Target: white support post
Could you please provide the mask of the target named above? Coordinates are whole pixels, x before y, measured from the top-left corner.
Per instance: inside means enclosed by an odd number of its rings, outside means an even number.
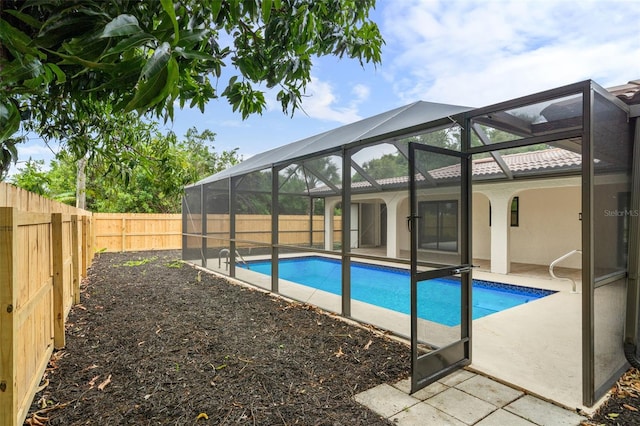
[[[325,228],[324,237],[324,242],[325,250],[333,250],[334,218],[334,210],[336,203],[336,201],[325,200],[324,223],[324,230]]]
[[[400,232],[408,232],[406,229],[399,226],[398,217],[398,211],[401,199],[398,197],[392,197],[394,198],[385,199],[387,210],[387,248],[386,246],[387,257],[392,258],[400,258],[400,253],[398,241]]]
[[[510,220],[511,202],[513,193],[509,192],[487,192],[491,205],[491,273],[509,274],[510,270]]]

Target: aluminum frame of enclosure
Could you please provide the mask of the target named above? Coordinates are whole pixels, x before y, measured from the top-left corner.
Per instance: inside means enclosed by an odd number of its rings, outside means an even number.
[[[624,278],[627,272],[626,268],[602,279],[596,276],[594,269],[594,248],[597,244],[594,240],[594,178],[594,163],[593,148],[593,137],[595,130],[593,124],[594,96],[598,95],[605,101],[619,109],[621,113],[629,114],[629,107],[592,81],[585,81],[479,109],[466,114],[467,118],[465,122],[467,127],[472,126],[474,118],[537,103],[579,94],[582,98],[582,123],[581,127],[524,138],[519,140],[497,143],[486,146],[469,148],[468,153],[473,154],[485,153],[501,149],[513,148],[576,138],[581,139],[582,171],[582,303],[582,385],[583,403],[587,406],[591,406],[606,393],[610,386],[627,366],[625,363],[607,379],[596,384],[596,368],[595,361],[596,355],[595,340],[595,291],[597,287],[603,286]],[[631,158],[630,152],[627,158]]]
[[[249,159],[238,166],[205,179],[186,189],[183,205],[183,258],[205,267],[211,267],[208,239],[207,199],[203,185],[221,180],[228,181],[228,218],[229,276],[237,278],[240,272],[234,253],[241,246],[269,249],[266,257],[271,263],[271,290],[276,293],[283,292],[278,273],[279,261],[287,251],[320,253],[336,257],[341,261],[341,303],[337,311],[346,317],[352,317],[351,284],[351,261],[356,258],[389,261],[388,257],[355,253],[351,250],[352,228],[350,213],[357,194],[376,191],[377,180],[365,178],[363,183],[352,182],[353,157],[360,149],[444,126],[453,121],[460,123],[463,134],[460,154],[471,164],[473,156],[493,156],[496,164],[504,169],[506,164],[500,160],[500,152],[510,149],[546,144],[568,144],[581,155],[581,169],[577,172],[581,177],[582,296],[581,305],[581,346],[578,362],[582,363],[582,392],[584,405],[590,406],[602,396],[627,365],[620,362],[618,352],[603,353],[606,334],[611,334],[603,320],[620,312],[602,312],[602,307],[615,306],[627,275],[627,265],[615,263],[613,272],[604,275],[599,272],[599,246],[605,242],[594,238],[605,229],[618,230],[610,238],[624,240],[626,229],[602,218],[602,206],[624,192],[627,184],[624,177],[631,165],[622,163],[625,151],[631,159],[631,125],[623,119],[629,116],[629,107],[592,81],[588,80],[478,109],[417,103],[275,149]],[[325,179],[325,188],[339,198],[342,211],[339,251],[325,243],[324,248],[314,247],[314,227],[310,225],[310,244],[292,246],[281,241],[279,174],[284,168],[316,159],[331,157],[340,158],[340,179],[337,184]],[[270,241],[266,243],[240,235],[238,228],[239,184],[244,176],[264,170],[271,174],[270,201]],[[574,98],[580,98],[579,115],[564,121],[565,127],[548,127],[542,131],[526,133],[508,113],[535,104],[557,102],[567,108],[574,108]],[[495,128],[508,130],[518,137],[511,140],[483,142],[474,146],[470,143],[471,132],[482,126],[495,124]],[[607,143],[610,137],[619,153],[610,158],[619,186],[605,186],[611,172],[602,168],[602,145]],[[326,205],[327,195],[319,195],[325,199],[324,233],[333,232],[326,224],[331,223],[331,208]],[[616,358],[613,367],[601,368],[598,360],[602,355]],[[501,179],[528,179],[507,171]],[[468,341],[468,359],[471,359],[471,320],[469,320]],[[307,187],[306,196],[314,197],[319,187]],[[551,171],[545,177],[563,176],[562,172]],[[471,250],[469,237],[462,249]],[[313,223],[314,210],[310,208],[308,216]],[[411,242],[412,265],[415,247]],[[471,175],[469,192],[475,183]],[[227,239],[222,236],[218,236],[221,245]],[[408,262],[399,258],[393,260],[399,263]],[[429,113],[429,107],[435,108],[437,112]],[[417,321],[414,312],[410,321]],[[627,206],[622,201],[618,208]]]

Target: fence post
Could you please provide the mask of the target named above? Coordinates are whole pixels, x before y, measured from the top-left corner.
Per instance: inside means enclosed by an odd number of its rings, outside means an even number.
[[[89,228],[90,224],[89,217],[83,215],[82,220],[82,272],[82,276],[86,278],[89,265],[90,267],[89,255]]]
[[[17,391],[17,376],[15,359],[16,351],[16,336],[14,335],[16,327],[16,319],[14,313],[16,306],[16,295],[14,290],[17,280],[16,258],[17,254],[17,232],[16,209],[11,207],[0,207],[0,350],[0,425],[17,425],[18,396]]]
[[[88,266],[91,266],[95,250],[95,230],[94,226],[95,222],[92,216],[89,216],[88,223],[88,241],[87,246]]]
[[[121,252],[125,253],[126,243],[125,245],[126,235],[126,220],[124,216],[124,214],[121,219]]]
[[[80,260],[81,252],[78,228],[79,223],[78,219],[78,215],[71,215],[71,222],[72,244],[71,250],[72,252],[72,278],[73,286],[74,304],[80,303],[80,283],[81,279],[80,274]]]
[[[54,325],[54,347],[58,349],[65,347],[65,334],[64,325],[65,321],[64,304],[64,261],[63,244],[62,213],[52,213],[52,245],[53,271],[53,303]]]

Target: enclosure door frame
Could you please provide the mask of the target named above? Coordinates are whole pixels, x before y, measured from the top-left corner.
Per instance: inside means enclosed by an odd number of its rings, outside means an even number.
[[[471,301],[471,175],[471,163],[470,156],[461,152],[415,143],[409,143],[410,209],[410,214],[408,218],[411,240],[411,392],[412,393],[457,370],[471,363],[471,326],[472,322]],[[422,169],[417,163],[416,152],[422,152],[453,157],[459,161],[461,174],[459,186],[459,255],[458,262],[452,265],[428,263],[429,270],[418,270],[418,244],[419,222],[417,170]],[[424,354],[419,354],[418,321],[418,284],[422,281],[451,276],[459,276],[461,288],[460,309],[460,335],[457,340]],[[420,189],[422,195],[426,190]],[[425,266],[423,261],[420,265]]]

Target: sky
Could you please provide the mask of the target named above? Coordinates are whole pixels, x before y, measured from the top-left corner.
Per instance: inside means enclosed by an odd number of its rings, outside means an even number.
[[[203,114],[198,110],[176,110],[174,122],[162,127],[182,137],[190,127],[216,132],[214,147],[218,152],[237,148],[240,156],[246,159],[258,153],[363,119],[419,100],[474,107],[480,107],[589,79],[606,88],[640,79],[640,1],[634,0],[510,0],[379,0],[370,16],[378,25],[386,43],[383,48],[381,65],[366,64],[362,68],[357,60],[328,57],[316,59],[302,107],[293,117],[283,114],[275,92],[266,93],[268,108],[264,113],[243,121],[239,113],[234,113],[224,98],[211,101]],[[29,142],[19,147],[20,162],[31,158],[49,161],[54,153],[37,138],[30,138]]]

